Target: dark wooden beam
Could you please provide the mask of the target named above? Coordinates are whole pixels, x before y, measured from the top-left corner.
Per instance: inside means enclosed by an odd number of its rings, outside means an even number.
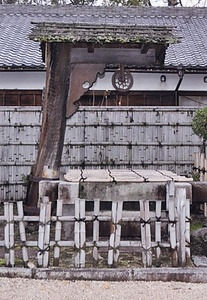
[[[161,66],[164,64],[165,55],[166,53],[166,49],[168,45],[164,45],[164,48],[163,45],[154,45],[155,51],[155,64]]]
[[[87,43],[88,54],[89,53],[94,53],[94,44],[92,43]]]
[[[100,74],[104,74],[105,64],[73,64],[71,70],[70,83],[70,87],[67,102],[67,111],[66,116],[69,117],[73,114],[74,114],[78,107],[75,102],[75,101],[79,100],[82,95],[89,89],[96,80],[99,73]]]
[[[61,160],[64,140],[66,123],[66,101],[68,96],[70,72],[70,59],[71,45],[68,43],[53,43],[48,45],[47,69],[46,82],[46,87],[43,107],[42,120],[42,124],[38,152],[35,164],[31,172],[29,185],[27,193],[27,198],[25,204],[29,206],[36,206],[38,199],[38,191],[39,181],[45,179],[59,179],[59,169],[61,164]]]
[[[148,51],[150,47],[150,44],[142,44],[141,47],[141,54],[147,54]]]

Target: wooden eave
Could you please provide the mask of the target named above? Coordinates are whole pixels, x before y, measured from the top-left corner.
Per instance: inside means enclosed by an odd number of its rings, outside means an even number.
[[[173,27],[163,26],[124,25],[104,24],[88,24],[66,23],[45,23],[32,23],[36,26],[34,26],[30,35],[30,39],[41,42],[67,42],[71,43],[76,46],[87,43],[92,44],[97,46],[110,45],[114,45],[114,47],[121,45],[134,45],[141,44],[139,45],[158,44],[170,44],[179,42],[181,39],[173,34]]]

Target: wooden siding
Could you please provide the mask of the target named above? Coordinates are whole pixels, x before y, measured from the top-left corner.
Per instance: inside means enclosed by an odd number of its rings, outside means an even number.
[[[192,131],[191,124],[193,115],[196,107],[144,107],[140,108],[134,107],[81,107],[67,122],[65,141],[62,158],[62,171],[65,172],[70,168],[130,168],[163,169],[172,171],[178,174],[190,175],[192,171],[194,152],[197,152],[202,142]],[[7,107],[0,107],[0,200],[16,199],[20,199],[24,197],[26,189],[22,184],[26,175],[30,173],[31,168],[34,163],[37,151],[41,119],[41,109],[36,107],[21,108]]]

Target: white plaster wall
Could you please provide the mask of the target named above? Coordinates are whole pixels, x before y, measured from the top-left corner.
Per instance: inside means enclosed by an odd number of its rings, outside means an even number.
[[[45,85],[45,80],[46,74],[44,71],[38,72],[29,71],[27,72],[22,71],[8,72],[3,71],[1,72],[0,73],[0,89],[13,89],[34,90],[42,90]]]
[[[183,80],[180,86],[179,91],[207,91],[207,82],[204,82],[204,77],[207,77],[207,74],[185,74],[183,78]]]
[[[179,78],[177,74],[152,73],[130,73],[133,75],[134,83],[131,89],[133,91],[161,91],[159,90],[168,91],[173,91],[175,90],[179,80]],[[114,88],[111,82],[113,72],[107,72],[103,78],[98,78],[97,80],[90,89],[91,90],[114,90]],[[166,77],[166,82],[161,82],[160,79],[161,75],[165,75]]]

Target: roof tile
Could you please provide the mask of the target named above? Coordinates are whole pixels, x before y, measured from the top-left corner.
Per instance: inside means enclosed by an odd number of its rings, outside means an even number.
[[[70,5],[62,6],[4,5],[0,5],[0,67],[22,67],[31,68],[29,67],[43,68],[44,66],[39,45],[28,38],[32,26],[31,22],[69,22],[95,24],[136,25],[169,26],[177,26],[176,30],[182,37],[182,42],[179,44],[170,45],[167,50],[166,54],[165,63],[165,67],[177,67],[179,66],[197,68],[207,68],[207,40],[206,36],[207,28],[207,8],[203,7],[199,8],[191,7],[120,7],[74,6]]]

